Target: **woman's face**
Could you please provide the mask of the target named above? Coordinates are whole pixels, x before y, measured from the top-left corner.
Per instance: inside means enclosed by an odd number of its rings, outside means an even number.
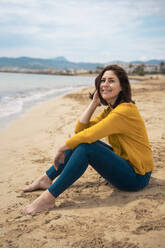
[[[115,102],[119,94],[122,89],[120,85],[120,82],[118,78],[112,70],[108,71],[105,71],[102,77],[100,85],[100,93],[103,99],[109,104],[113,105]]]

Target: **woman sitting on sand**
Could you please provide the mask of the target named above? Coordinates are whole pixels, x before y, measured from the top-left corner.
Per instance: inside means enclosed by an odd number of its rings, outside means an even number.
[[[75,130],[75,134],[58,150],[54,160],[54,164],[46,171],[46,173],[24,189],[25,192],[32,191],[39,189],[45,189],[45,191],[31,204],[22,209],[22,213],[31,214],[54,208],[55,197],[56,198],[77,180],[81,177],[88,167],[89,164],[104,178],[111,184],[120,190],[131,191],[137,191],[142,189],[148,185],[153,168],[152,152],[150,147],[144,122],[138,111],[137,107],[131,98],[131,90],[127,74],[122,68],[116,65],[109,65],[102,70],[95,80],[95,92],[91,102],[78,121]],[[91,116],[100,104],[108,106],[100,115],[90,121]],[[102,137],[106,137],[111,146],[101,141]],[[58,177],[54,183],[53,180]]]

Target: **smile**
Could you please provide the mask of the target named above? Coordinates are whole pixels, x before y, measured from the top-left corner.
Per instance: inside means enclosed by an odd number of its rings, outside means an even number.
[[[111,90],[103,90],[100,92],[104,93],[108,93],[113,91]]]

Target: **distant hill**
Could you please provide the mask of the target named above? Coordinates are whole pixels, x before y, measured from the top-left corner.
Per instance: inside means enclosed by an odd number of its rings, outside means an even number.
[[[117,60],[109,62],[111,64],[112,63],[127,64],[138,64],[153,65],[158,65],[162,62],[164,62],[165,64],[165,60],[160,60],[152,59],[154,60],[142,61],[139,60],[133,61],[128,62],[122,61]]]
[[[165,62],[165,60],[158,60],[152,59],[154,60],[150,60],[143,62],[145,61],[132,61],[129,63],[136,64],[141,64],[154,65],[158,65],[162,62]]]
[[[87,63],[83,62],[75,63],[77,62],[72,62],[68,60],[64,57],[57,57],[53,59],[46,59],[36,58],[24,57],[14,58],[0,57],[0,67],[6,67],[11,68],[16,67],[20,68],[37,69],[42,69],[50,67],[57,69],[87,69],[85,68],[94,70],[98,67],[96,66],[104,66],[104,64],[102,63]]]
[[[36,69],[42,69],[50,67],[57,69],[89,69],[94,70],[98,67],[113,63],[132,64],[151,64],[149,65],[156,64],[160,64],[161,61],[165,62],[165,60],[158,60],[140,61],[132,61],[128,62],[120,61],[113,61],[106,63],[98,63],[78,62],[72,62],[68,60],[64,57],[60,56],[55,58],[51,59],[34,58],[26,57],[11,58],[9,57],[0,57],[0,68],[5,67],[11,68],[18,67],[16,68]]]

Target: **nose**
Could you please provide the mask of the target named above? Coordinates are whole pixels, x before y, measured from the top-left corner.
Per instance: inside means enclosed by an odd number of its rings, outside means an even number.
[[[107,78],[102,84],[102,85],[110,87],[110,84]]]

